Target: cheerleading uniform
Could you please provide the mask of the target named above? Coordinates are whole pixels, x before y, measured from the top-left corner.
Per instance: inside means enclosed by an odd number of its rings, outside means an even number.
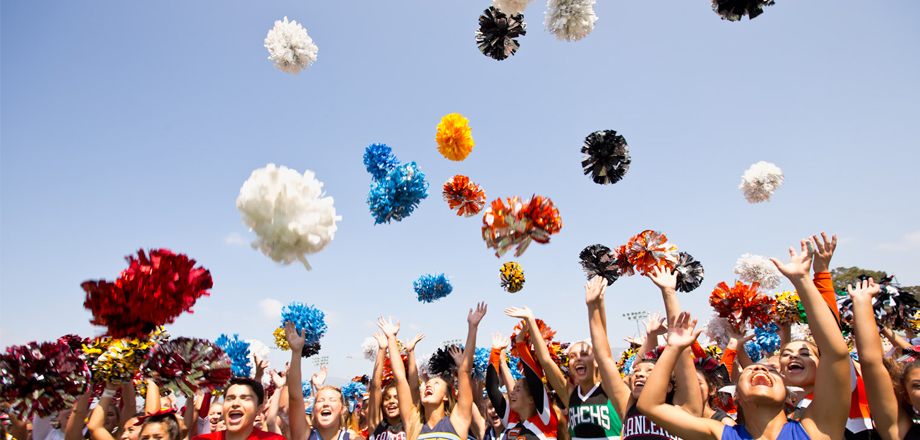
[[[335,440],[350,440],[350,433],[346,430],[339,430]],[[312,429],[308,440],[323,440],[319,434],[317,429]]]
[[[406,438],[405,430],[401,421],[395,425],[391,425],[385,416],[382,421],[378,424],[373,433],[368,438],[368,440],[405,440]]]
[[[621,436],[622,440],[680,440],[677,436],[670,433],[650,420],[644,415],[639,412],[635,405],[629,408],[623,423]]]
[[[253,427],[252,431],[246,440],[286,440],[285,437],[278,434],[267,432]],[[226,430],[219,431],[206,434],[196,435],[192,440],[226,440]],[[311,439],[313,438],[311,433]]]
[[[486,388],[490,401],[498,414],[502,414],[502,423],[506,427],[502,435],[502,440],[555,440],[557,435],[558,421],[541,379],[533,369],[534,362],[525,346],[520,350],[522,364],[524,371],[525,381],[535,406],[535,414],[526,420],[521,420],[519,414],[511,410],[509,404],[499,390],[498,380],[499,363],[501,359],[501,351],[493,348],[486,376]]]
[[[810,437],[798,421],[788,421],[782,428],[775,440],[810,440]],[[747,431],[743,425],[730,426],[726,425],[723,429],[721,440],[749,440],[753,438]]]
[[[428,426],[427,423],[423,424],[419,435],[416,439],[421,440],[461,440],[450,420],[450,416],[446,416],[439,420],[433,428]]]
[[[568,414],[568,427],[572,440],[600,439],[619,440],[621,432],[621,421],[599,382],[583,396],[580,385],[576,386],[569,399]]]

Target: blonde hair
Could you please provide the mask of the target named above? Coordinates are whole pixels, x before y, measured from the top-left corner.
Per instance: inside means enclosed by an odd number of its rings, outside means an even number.
[[[347,411],[343,411],[339,418],[339,429],[347,428],[349,413],[347,409],[348,402],[340,388],[332,386],[326,385],[316,391],[316,397],[318,397],[320,393],[327,390],[331,390],[337,393],[340,399],[342,406]],[[314,410],[311,416],[311,426],[316,426],[316,416],[315,399],[314,402]]]

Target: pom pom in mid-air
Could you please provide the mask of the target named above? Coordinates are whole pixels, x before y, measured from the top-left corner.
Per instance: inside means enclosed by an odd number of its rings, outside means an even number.
[[[235,333],[232,339],[221,333],[220,337],[213,342],[224,351],[231,361],[232,367],[232,372],[234,377],[250,377],[252,373],[252,369],[249,363],[249,343],[239,339],[239,335]]]
[[[428,183],[425,179],[425,174],[419,170],[415,161],[392,168],[383,180],[375,182],[372,186],[367,199],[370,210],[375,219],[375,224],[388,223],[392,221],[400,221],[411,214],[421,201],[428,196]]]
[[[493,201],[490,207],[485,213],[483,219],[482,233],[488,247],[496,250],[496,256],[500,257],[513,247],[518,246],[514,256],[521,256],[532,241],[545,244],[549,242],[550,236],[561,231],[562,223],[558,211],[550,199],[535,195],[525,204],[517,197],[507,199],[508,205],[500,198]]]
[[[577,41],[583,38],[594,29],[594,24],[597,19],[594,10],[595,0],[549,0],[548,5],[549,10],[545,14],[544,25],[550,33],[556,35],[557,40]]]
[[[513,262],[505,262],[500,269],[501,279],[501,285],[503,289],[510,293],[516,293],[522,289],[525,281],[524,273],[519,263]]]
[[[485,55],[497,60],[503,60],[514,54],[520,46],[515,37],[526,35],[526,25],[522,14],[507,14],[492,6],[485,10],[479,19],[480,28],[476,33],[476,38],[480,51]]]
[[[258,248],[275,262],[286,264],[300,261],[307,270],[311,269],[305,255],[322,251],[333,239],[338,226],[334,223],[342,218],[336,215],[332,197],[324,197],[323,183],[317,180],[314,173],[308,170],[302,175],[296,171],[283,166],[279,167],[269,163],[265,168],[255,170],[241,188],[236,204],[242,215],[243,222],[258,236],[258,240],[252,243],[252,248]]]
[[[457,113],[452,113],[443,117],[437,127],[436,140],[439,152],[446,158],[453,161],[462,161],[469,155],[473,148],[474,144],[471,134],[471,130],[468,119]]]
[[[775,323],[771,323],[763,328],[755,328],[755,335],[753,339],[745,343],[745,348],[749,356],[755,363],[764,357],[770,357],[780,348],[781,342],[778,332],[778,328]]]
[[[384,179],[390,170],[399,165],[399,161],[393,153],[391,148],[385,144],[376,143],[367,147],[366,151],[363,157],[364,164],[368,173],[370,173],[374,181],[378,181]]]
[[[758,284],[754,283],[750,285],[738,281],[731,287],[725,282],[719,283],[713,291],[710,298],[710,304],[721,317],[727,318],[730,324],[739,332],[748,325],[755,328],[761,328],[773,321],[773,315],[775,311],[775,300],[772,296],[762,293]]]
[[[667,237],[660,232],[651,230],[646,230],[630,239],[626,246],[626,256],[629,262],[639,274],[646,275],[652,273],[652,269],[656,266],[669,271],[673,270],[679,264],[680,256],[677,247],[672,243],[667,242]]]
[[[777,287],[782,282],[783,277],[771,260],[762,256],[745,253],[737,261],[733,272],[739,275],[740,280],[746,283],[758,283],[763,289],[771,290]]]
[[[0,400],[10,403],[13,409],[22,416],[27,417],[33,414],[42,417],[48,417],[60,411],[71,408],[76,398],[86,392],[89,386],[90,374],[86,364],[71,348],[65,341],[39,343],[33,342],[25,345],[8,347],[5,353],[0,356]]]
[[[304,333],[305,339],[307,343],[319,341],[325,333],[327,326],[324,321],[325,313],[311,305],[306,305],[300,302],[294,301],[282,309],[281,318],[281,323],[282,327],[289,322],[293,323],[295,328],[298,333]]]
[[[526,8],[533,0],[493,0],[492,5],[494,7],[506,14],[522,14]]]
[[[683,252],[679,253],[680,258],[675,270],[677,273],[676,290],[684,292],[689,292],[700,286],[704,278],[704,269],[701,263],[693,258],[690,254]]]
[[[712,8],[723,20],[734,21],[739,21],[745,15],[752,19],[763,13],[763,7],[774,5],[774,0],[712,0]]]
[[[616,259],[616,262],[619,268],[621,276],[631,276],[635,274],[635,268],[629,260],[627,256],[627,245],[622,245],[613,249],[613,253]]]
[[[764,161],[760,161],[745,171],[742,177],[742,182],[738,187],[742,192],[746,200],[750,203],[758,203],[768,201],[775,191],[784,182],[784,176],[780,168],[773,164]]]
[[[775,294],[776,306],[775,322],[782,324],[808,323],[804,308],[796,291],[786,291],[784,292],[779,292]]]
[[[486,202],[485,192],[476,184],[470,181],[468,177],[460,175],[455,175],[452,179],[447,181],[443,187],[443,197],[448,203],[451,210],[457,210],[457,215],[468,217],[478,214],[482,209]]]
[[[222,388],[227,384],[232,374],[231,360],[218,346],[206,340],[180,337],[159,345],[152,349],[145,361],[143,370],[162,389],[169,390],[189,396],[193,395],[200,390],[212,390]]]
[[[447,296],[452,292],[452,287],[446,275],[442,273],[437,275],[427,274],[422,276],[413,283],[414,289],[418,296],[418,302],[430,303]]]
[[[615,130],[603,130],[589,134],[586,138],[581,151],[585,156],[582,163],[585,175],[591,174],[593,181],[598,184],[611,184],[620,181],[628,170],[631,163],[628,146],[623,136],[617,135]]]
[[[136,256],[126,256],[129,266],[113,284],[105,280],[84,282],[80,285],[86,293],[84,305],[94,315],[90,323],[107,327],[106,334],[116,338],[133,337],[145,337],[158,326],[172,322],[183,312],[191,312],[191,308],[200,296],[207,296],[213,284],[209,271],[201,267],[195,267],[196,261],[183,254],[175,254],[167,249],[151,250],[148,255],[141,248]]]
[[[589,280],[596,276],[601,276],[606,278],[608,285],[612,285],[620,276],[620,268],[618,263],[616,254],[607,247],[600,244],[594,244],[583,249],[579,255],[581,265]]]
[[[299,74],[301,70],[305,69],[317,59],[318,48],[302,26],[295,21],[288,21],[287,16],[282,20],[276,20],[274,28],[269,31],[264,41],[264,45],[270,53],[269,59],[274,62],[275,68],[287,73]]]

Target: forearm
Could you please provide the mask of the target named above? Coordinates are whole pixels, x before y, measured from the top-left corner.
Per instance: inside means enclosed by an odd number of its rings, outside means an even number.
[[[308,431],[306,418],[300,415],[305,414],[305,408],[304,397],[302,387],[302,365],[301,350],[296,350],[292,348],[292,356],[289,366],[287,383],[293,385],[288,388],[288,394],[289,400],[288,404],[290,408],[289,414],[293,415],[289,419],[291,440],[306,440]]]
[[[796,288],[809,321],[813,336],[822,356],[822,361],[828,358],[836,360],[849,358],[847,346],[841,335],[832,311],[828,307],[812,280],[804,276],[795,276],[788,278]]]
[[[855,340],[860,362],[867,398],[874,421],[880,431],[889,431],[891,427],[896,427],[899,414],[898,400],[891,386],[891,379],[883,363],[883,350],[881,342],[876,332],[877,328],[871,300],[867,298],[853,298],[854,329]]]
[[[197,435],[197,412],[194,403],[194,395],[187,396],[184,418],[184,422],[187,429],[186,439],[190,440]]]
[[[685,349],[679,357],[675,368],[676,380],[676,387],[674,395],[674,405],[679,407],[689,414],[698,417],[702,415],[702,397],[695,368],[690,351]]]
[[[666,400],[671,375],[683,350],[678,347],[670,346],[666,346],[646,381],[638,401],[637,406],[640,412],[645,415],[651,417],[657,414],[659,407],[667,405]]]
[[[665,312],[667,316],[667,321],[669,326],[673,324],[677,317],[682,311],[674,287],[660,287],[660,289],[665,308]]]
[[[149,415],[158,412],[161,408],[161,400],[158,386],[151,380],[147,380],[147,390],[145,398],[145,413]]]
[[[380,404],[382,396],[382,381],[383,369],[386,358],[386,348],[379,348],[375,361],[369,392],[368,407],[368,427],[371,431],[381,422],[382,416],[380,408]]]
[[[657,350],[658,346],[658,335],[654,334],[647,334],[644,342],[640,347],[636,356],[634,362],[636,362],[641,359],[644,359],[649,351]]]
[[[417,364],[413,346],[413,350],[407,350],[407,359],[408,365],[407,364],[408,382],[412,384],[420,384]],[[420,401],[420,389],[417,387],[410,387],[412,394],[412,400],[414,405],[418,405]],[[474,353],[475,355],[475,348]]]
[[[90,384],[88,391],[77,400],[69,417],[65,429],[65,440],[83,440],[83,433],[84,421],[88,412],[88,407],[92,391],[92,384]]]
[[[534,348],[538,361],[549,384],[555,391],[561,395],[567,395],[567,382],[562,372],[553,360],[550,354],[545,342],[534,318],[528,318],[527,322],[533,342]]]

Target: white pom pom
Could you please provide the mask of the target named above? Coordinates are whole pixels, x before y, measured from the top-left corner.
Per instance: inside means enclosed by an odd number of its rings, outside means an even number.
[[[336,216],[332,197],[323,197],[322,183],[315,178],[313,172],[308,170],[302,175],[284,166],[279,168],[270,163],[267,167],[255,170],[242,187],[236,203],[245,224],[258,235],[258,240],[252,243],[253,248],[258,248],[273,260],[287,265],[298,259],[309,271],[310,267],[304,255],[315,253],[325,248],[331,241],[337,228],[335,222],[341,220],[341,216]]]
[[[549,10],[545,14],[544,25],[549,32],[555,35],[558,40],[577,41],[583,38],[592,31],[597,17],[594,12],[595,0],[549,0],[547,5]]]
[[[268,362],[270,353],[268,346],[257,340],[251,339],[249,340],[245,340],[245,342],[249,343],[249,355],[248,357],[250,369],[250,378],[254,378],[256,371],[256,365],[254,357],[256,357],[260,360]],[[268,366],[267,364],[261,379],[263,386],[268,386],[271,381],[271,376],[268,370]]]
[[[806,324],[799,323],[795,323],[791,325],[790,332],[791,341],[795,341],[804,340],[814,342],[814,340],[810,330],[810,327]]]
[[[362,344],[362,349],[365,359],[372,362],[376,360],[376,357],[379,347],[378,343],[376,339],[372,337],[367,337]]]
[[[417,364],[417,369],[419,376],[423,380],[429,376],[429,363],[432,353],[431,353],[418,357],[416,362]]]
[[[275,68],[296,75],[315,61],[317,57],[318,48],[302,26],[295,21],[288,22],[287,16],[283,21],[275,21],[275,26],[268,33],[264,41],[264,45],[270,53],[269,59],[275,63]]]
[[[774,192],[784,182],[784,176],[780,168],[774,164],[763,161],[760,161],[745,171],[742,178],[742,182],[739,186],[744,196],[749,203],[756,203],[769,201]]]
[[[502,12],[509,15],[523,13],[526,8],[533,0],[494,0],[492,5],[498,9]]]
[[[779,285],[782,280],[782,275],[771,261],[767,258],[762,256],[749,254],[743,254],[737,261],[734,271],[744,283],[758,283],[763,289],[770,290],[774,289]]]
[[[718,314],[713,314],[712,319],[706,324],[705,333],[710,342],[715,344],[724,350],[728,343],[730,338],[729,335],[730,324],[727,319],[719,317]]]

